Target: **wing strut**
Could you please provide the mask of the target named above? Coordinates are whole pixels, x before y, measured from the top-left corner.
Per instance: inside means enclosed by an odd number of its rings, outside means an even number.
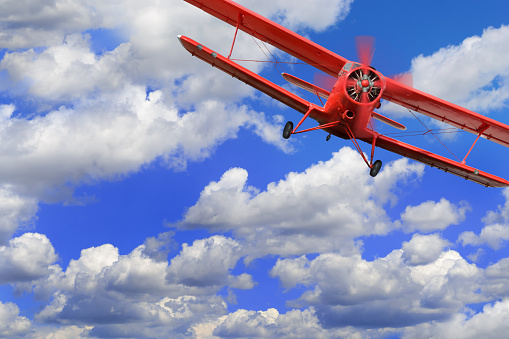
[[[468,156],[479,139],[482,134],[490,127],[490,125],[486,123],[482,123],[484,124],[478,129],[478,135],[474,142],[465,156],[461,163],[461,164],[465,164]]]
[[[299,122],[292,132],[292,134],[295,134],[297,130],[307,117],[308,117],[312,110],[312,108],[311,106]]]
[[[341,124],[341,122],[339,121],[333,121],[333,122],[322,124],[318,126],[314,127],[299,131],[292,132],[292,134],[296,134],[303,133],[315,130],[319,130],[328,128]]]
[[[243,20],[244,16],[241,12],[239,12],[237,21],[236,28],[233,40],[229,54],[227,58],[228,60],[231,57],[234,46],[236,39],[236,38],[238,31],[240,25]]]

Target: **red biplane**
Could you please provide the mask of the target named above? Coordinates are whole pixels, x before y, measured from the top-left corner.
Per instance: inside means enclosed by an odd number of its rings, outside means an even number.
[[[183,47],[193,55],[217,68],[265,93],[275,99],[304,114],[298,124],[294,127],[292,122],[287,122],[282,135],[286,139],[294,134],[321,129],[332,135],[351,140],[370,169],[371,176],[376,176],[382,165],[380,160],[372,162],[376,146],[443,170],[488,187],[502,187],[509,186],[509,181],[469,166],[464,162],[480,136],[505,146],[509,147],[509,126],[418,90],[394,79],[386,77],[369,65],[371,56],[369,52],[360,53],[360,62],[352,62],[332,52],[270,20],[230,0],[184,0],[189,3],[218,18],[236,27],[233,43],[239,29],[315,67],[336,79],[334,86],[330,91],[285,73],[283,77],[292,84],[316,94],[327,101],[323,107],[309,102],[243,67],[231,60],[185,36],[178,37]],[[405,126],[373,111],[380,105],[381,98],[471,133],[477,137],[462,162],[452,160],[399,141],[374,131],[370,120],[374,118],[403,131]],[[358,144],[357,139],[371,144],[371,161],[367,160]],[[303,130],[298,130],[303,121],[309,117],[317,121],[319,126]]]

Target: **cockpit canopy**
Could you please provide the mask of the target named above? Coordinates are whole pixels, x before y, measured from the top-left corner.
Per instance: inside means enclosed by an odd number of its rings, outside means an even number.
[[[344,66],[340,72],[339,76],[341,76],[347,73],[351,70],[357,68],[361,66],[361,64],[352,62],[347,62]]]

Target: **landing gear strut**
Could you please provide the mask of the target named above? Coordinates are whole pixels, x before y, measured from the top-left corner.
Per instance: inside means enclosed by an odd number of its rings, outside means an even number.
[[[293,131],[293,122],[289,121],[288,121],[285,126],[283,132],[283,137],[284,139],[288,139],[291,135]]]

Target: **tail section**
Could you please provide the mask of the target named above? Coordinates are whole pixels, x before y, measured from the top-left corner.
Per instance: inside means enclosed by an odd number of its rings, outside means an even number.
[[[294,76],[286,73],[282,73],[283,78],[287,81],[301,88],[310,92],[318,95],[323,98],[327,100],[330,94],[330,92],[326,90]]]
[[[372,117],[377,120],[385,123],[391,126],[400,130],[406,130],[406,127],[403,125],[389,118],[379,114],[375,112],[372,112]]]

